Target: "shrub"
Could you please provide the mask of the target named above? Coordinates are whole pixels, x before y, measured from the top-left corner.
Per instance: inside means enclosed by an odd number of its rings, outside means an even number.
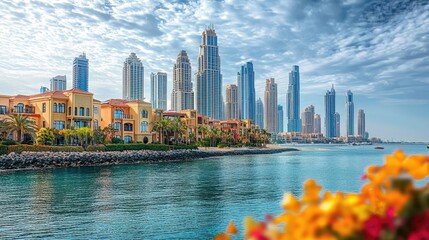
[[[111,141],[112,144],[123,144],[124,142],[122,139],[118,138],[112,138]]]
[[[106,147],[106,151],[115,151],[134,150],[147,150],[162,151],[166,151],[170,150],[170,146],[162,144],[106,144],[105,147]]]
[[[98,144],[96,145],[90,145],[86,147],[86,151],[93,152],[99,152],[106,151],[106,146],[102,144]]]
[[[4,145],[0,145],[0,155],[7,154],[8,148],[8,147]]]
[[[21,153],[25,151],[30,152],[81,152],[85,150],[80,146],[53,146],[33,145],[28,145],[22,144],[20,145],[12,145],[7,147],[7,152],[9,153],[13,152],[17,153]]]
[[[223,148],[227,147],[227,145],[223,143],[221,143],[216,146],[219,148]]]
[[[3,141],[2,144],[3,145],[18,145],[19,143],[13,140],[5,140],[7,141]]]

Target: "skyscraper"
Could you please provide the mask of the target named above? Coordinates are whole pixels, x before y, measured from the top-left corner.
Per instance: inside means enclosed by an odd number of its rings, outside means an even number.
[[[278,105],[278,129],[277,127],[278,132],[284,132],[284,116],[283,107],[282,105]]]
[[[325,137],[328,138],[333,138],[336,136],[335,133],[335,90],[333,84],[332,87],[330,91],[328,90],[325,95],[324,100],[325,98],[325,130],[326,132]]]
[[[171,106],[174,111],[178,111],[188,109],[194,109],[194,97],[193,86],[191,78],[191,64],[188,57],[186,50],[181,50],[177,57],[176,62],[173,68],[173,88],[171,98]]]
[[[363,109],[359,109],[358,112],[358,135],[362,137],[365,137],[365,114]]]
[[[264,127],[264,109],[263,100],[262,102],[261,98],[257,98],[259,99],[256,102],[256,117],[255,124],[258,125],[262,130]]]
[[[299,66],[294,65],[289,73],[289,82],[287,96],[287,102],[288,122],[288,132],[301,132],[300,106],[300,83]]]
[[[341,136],[340,127],[340,115],[337,111],[335,114],[335,137],[339,137]]]
[[[222,85],[221,62],[219,54],[219,49],[217,43],[217,36],[214,28],[211,25],[202,32],[201,42],[198,59],[198,70],[196,74],[197,96],[196,103],[198,112],[203,115],[211,118],[220,120],[223,119],[224,112],[223,109],[224,107],[222,93]]]
[[[274,78],[269,78],[271,79],[266,79],[266,82],[264,98],[264,125],[264,129],[271,133],[277,133],[277,126],[278,128],[277,120],[278,122],[277,114],[278,110],[277,109],[278,104],[277,103],[277,85],[275,82]]]
[[[167,74],[162,72],[157,72],[159,73],[151,73],[151,96],[152,108],[154,109],[158,109],[167,110]]]
[[[315,114],[314,117],[314,133],[321,133],[321,118],[319,114]]]
[[[51,80],[50,78],[50,87],[51,91],[60,91],[65,90],[67,89],[66,80],[66,76],[64,75],[59,75],[55,77],[54,76]]]
[[[133,51],[129,56],[129,57],[125,59],[123,67],[123,100],[144,100],[144,68],[142,63],[140,59],[136,55]]]
[[[73,88],[88,92],[89,71],[89,61],[86,57],[86,53],[82,53],[80,56],[75,58],[73,62]]]
[[[40,88],[40,93],[44,93],[49,91],[49,88],[42,86]]]
[[[238,104],[238,89],[237,85],[233,84],[229,84],[227,85],[226,86],[225,105],[225,119],[229,120],[232,119],[239,119]]]
[[[255,115],[256,106],[255,108],[256,101],[255,96],[255,91],[253,63],[252,62],[248,62],[241,66],[241,72],[237,74],[237,80],[239,92],[239,105],[240,119],[250,119],[255,121],[256,116]]]
[[[347,135],[345,136],[353,136],[354,134],[354,108],[353,97],[353,93],[349,90],[348,92],[347,90],[346,101],[346,133]]]
[[[313,133],[315,129],[314,118],[315,120],[315,112],[314,107],[315,106],[311,105],[307,107],[306,107],[303,113],[302,114],[302,133],[307,133],[305,134],[312,133]]]

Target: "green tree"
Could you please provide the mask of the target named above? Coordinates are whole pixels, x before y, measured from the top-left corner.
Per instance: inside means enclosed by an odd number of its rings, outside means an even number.
[[[53,145],[54,140],[55,138],[55,134],[52,128],[41,128],[37,133],[36,143],[39,145]]]
[[[73,130],[71,129],[62,129],[59,133],[60,135],[64,137],[64,141],[65,145],[69,145],[71,141],[71,137],[73,136]]]
[[[167,118],[162,118],[164,119],[159,119],[153,122],[153,129],[158,132],[158,142],[161,143],[164,138],[167,137],[168,134],[171,130],[172,121],[171,120]]]
[[[94,130],[93,135],[93,140],[95,144],[100,144],[105,143],[106,139],[106,137],[107,137],[105,133],[101,128],[98,128]]]
[[[8,135],[12,133],[16,133],[18,142],[21,142],[22,138],[24,134],[29,134],[33,136],[34,138],[36,131],[37,133],[37,127],[36,122],[32,120],[29,116],[25,116],[21,114],[16,114],[18,115],[7,115],[10,117],[5,119],[1,125],[1,127],[0,131],[5,131]]]
[[[113,124],[112,124],[108,125],[109,126],[103,128],[102,131],[105,136],[109,138],[111,142],[113,141],[114,137],[116,131]]]
[[[78,139],[79,145],[84,146],[84,142],[86,143],[85,145],[88,145],[92,139],[93,133],[91,129],[92,128],[86,127],[82,127],[84,128],[80,128],[76,129],[76,134]]]

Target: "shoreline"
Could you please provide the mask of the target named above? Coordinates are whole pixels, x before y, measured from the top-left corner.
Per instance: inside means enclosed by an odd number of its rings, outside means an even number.
[[[126,151],[85,152],[24,152],[20,154],[13,153],[0,156],[0,172],[16,171],[23,170],[37,170],[61,168],[92,166],[102,166],[128,164],[155,163],[184,161],[223,156],[246,155],[271,154],[292,151],[300,151],[295,148],[287,148],[276,146],[277,147],[257,148],[212,148],[193,150],[154,151],[148,150]]]

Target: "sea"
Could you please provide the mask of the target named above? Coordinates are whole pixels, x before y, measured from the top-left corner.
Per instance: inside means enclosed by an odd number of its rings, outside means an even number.
[[[0,239],[196,239],[212,239],[215,234],[224,231],[230,220],[234,220],[239,230],[243,231],[242,222],[245,216],[252,216],[258,220],[263,220],[267,214],[275,216],[282,212],[280,205],[284,193],[290,192],[297,196],[301,196],[304,180],[313,178],[323,187],[323,191],[359,192],[365,181],[360,178],[368,165],[381,165],[386,155],[392,154],[396,149],[401,149],[407,154],[429,154],[429,150],[426,145],[384,144],[382,150],[374,149],[374,145],[362,146],[313,144],[315,145],[282,145],[282,147],[293,147],[302,150],[297,152],[287,152],[270,155],[257,155],[217,157],[180,162],[57,169],[41,170],[0,172]]]

